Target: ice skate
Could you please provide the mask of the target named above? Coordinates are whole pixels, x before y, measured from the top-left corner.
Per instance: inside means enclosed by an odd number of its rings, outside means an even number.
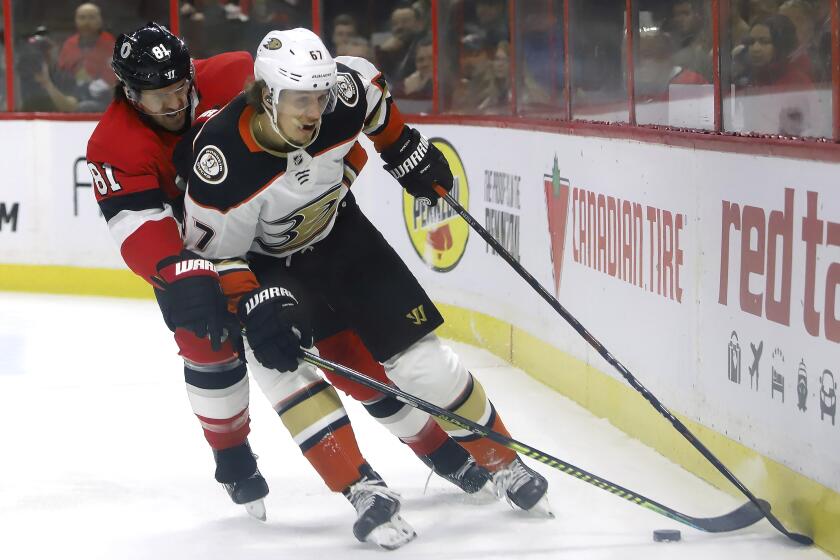
[[[357,512],[358,517],[353,526],[353,534],[360,542],[370,542],[388,550],[394,550],[408,543],[416,537],[415,531],[399,514],[400,506],[399,495],[387,487],[378,474],[368,467],[362,467],[363,476],[361,480],[348,488],[344,493]]]
[[[234,503],[245,507],[246,512],[251,516],[261,521],[265,521],[267,517],[263,499],[269,492],[267,483],[257,468],[256,457],[252,452],[247,442],[236,447],[218,451],[214,450],[214,456],[217,465],[215,477],[223,486]]]
[[[554,517],[547,498],[548,483],[544,477],[524,464],[518,456],[509,465],[493,474],[493,481],[497,495],[499,499],[505,497],[511,505],[538,516],[550,518]]]
[[[477,495],[478,493],[492,495],[494,491],[491,484],[488,484],[492,475],[483,467],[477,464],[471,456],[465,453],[466,459],[458,468],[451,472],[443,472],[434,465],[431,460],[425,457],[421,458],[433,471],[436,474],[455,485],[467,494]]]

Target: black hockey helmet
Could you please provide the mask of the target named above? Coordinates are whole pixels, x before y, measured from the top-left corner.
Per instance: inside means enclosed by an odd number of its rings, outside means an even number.
[[[115,44],[112,63],[112,67],[117,77],[127,89],[126,93],[131,100],[141,90],[157,89],[165,87],[192,76],[192,65],[189,53],[184,41],[170,32],[166,27],[154,22],[150,22],[131,33],[120,35]]]

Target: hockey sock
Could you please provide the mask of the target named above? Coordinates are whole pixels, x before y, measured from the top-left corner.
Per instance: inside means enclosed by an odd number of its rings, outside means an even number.
[[[213,450],[220,450],[234,447],[244,443],[249,433],[249,386],[245,363],[234,352],[230,344],[226,342],[220,351],[213,351],[208,340],[199,338],[190,332],[178,328],[175,337],[184,360],[184,374],[187,392],[192,410],[201,424],[205,437]]]
[[[318,381],[293,394],[275,407],[282,421],[293,437],[304,455],[332,491],[340,491],[359,479],[359,468],[365,461],[358,447],[350,421],[335,390],[324,381]]]
[[[487,398],[482,385],[470,374],[467,386],[455,403],[448,408],[455,413],[509,437],[510,435],[492,404]],[[438,420],[442,427],[449,432],[452,437],[471,454],[477,463],[492,472],[503,468],[511,462],[516,456],[515,452],[486,438],[478,436],[447,422]]]

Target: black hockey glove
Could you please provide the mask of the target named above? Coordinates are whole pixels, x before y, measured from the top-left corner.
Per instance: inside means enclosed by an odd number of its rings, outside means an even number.
[[[412,196],[430,206],[435,206],[440,196],[434,189],[433,185],[439,185],[449,192],[453,185],[453,177],[447,160],[437,147],[415,129],[405,126],[399,138],[389,147],[381,153],[381,158],[387,163],[384,167],[401,185]]]
[[[227,337],[238,338],[240,329],[239,324],[235,316],[228,311],[217,272],[211,262],[188,250],[183,250],[180,254],[165,258],[157,264],[158,280],[162,289],[163,308],[167,324],[173,328],[182,328],[190,331],[200,338],[209,337],[213,351],[218,351]]]
[[[308,348],[313,345],[313,336],[309,322],[292,293],[282,287],[262,287],[252,291],[241,298],[238,309],[239,319],[245,327],[246,337],[258,362],[265,367],[283,372],[296,370],[301,353],[301,347]]]

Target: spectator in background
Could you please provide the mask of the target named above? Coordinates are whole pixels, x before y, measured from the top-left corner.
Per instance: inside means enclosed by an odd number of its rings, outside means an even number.
[[[453,92],[450,106],[455,112],[474,113],[480,111],[482,107],[486,107],[489,99],[494,98],[496,85],[493,70],[491,56],[495,54],[485,34],[481,33],[474,33],[466,36],[462,39],[459,77]]]
[[[397,5],[390,17],[390,35],[380,46],[377,52],[378,65],[387,79],[392,83],[398,83],[415,71],[415,53],[418,44],[426,28],[426,23],[419,12],[410,4]]]
[[[751,27],[760,20],[764,20],[769,17],[778,14],[779,0],[747,0],[747,9],[748,13],[747,22]]]
[[[634,76],[637,99],[643,102],[650,101],[667,101],[669,87],[674,84],[689,85],[708,84],[703,75],[691,69],[683,67],[676,63],[672,38],[660,29],[656,27],[641,29],[639,36],[639,57]]]
[[[749,33],[749,25],[743,17],[744,12],[743,5],[744,0],[730,0],[730,37],[731,45],[740,45]]]
[[[813,87],[812,81],[807,71],[792,62],[791,57],[797,47],[796,29],[790,19],[781,15],[773,15],[753,24],[746,42],[747,52],[745,71],[736,84],[740,86],[787,86],[804,89]]]
[[[373,50],[369,40],[360,36],[351,36],[339,44],[336,51],[336,56],[351,56],[363,58],[370,61],[373,61]]]
[[[481,31],[486,35],[489,42],[494,45],[497,45],[503,41],[510,41],[510,35],[507,16],[507,0],[475,0],[475,21],[466,25],[467,33],[473,33]]]
[[[797,46],[796,31],[792,22],[784,15],[774,15],[758,21],[751,26],[747,44],[745,71],[735,84],[742,90],[760,88],[755,91],[746,91],[743,100],[745,114],[751,128],[794,136],[802,136],[813,127],[811,116],[813,83],[806,69],[800,67],[790,59]]]
[[[356,19],[351,14],[343,13],[336,16],[333,21],[331,39],[333,52],[338,53],[344,43],[353,38],[361,35]]]
[[[697,0],[678,0],[672,5],[671,26],[677,49],[673,56],[673,64],[682,68],[696,72],[711,79],[712,69],[711,44],[706,25],[702,4]]]
[[[817,67],[820,62],[816,38],[817,16],[816,10],[813,4],[806,0],[788,0],[779,7],[779,14],[788,18],[795,27],[798,46],[790,56],[792,63],[801,68],[806,70],[812,79],[821,73]]]
[[[562,87],[564,70],[562,25],[560,25],[556,17],[549,17],[547,4],[540,9],[525,12],[521,20],[516,48],[518,59],[518,71],[520,75],[517,79],[517,89],[528,95],[518,94],[518,104],[529,111],[551,109],[540,105],[552,102],[552,91],[554,95],[554,110],[560,109],[557,105]]]
[[[26,63],[20,60],[24,101],[24,110],[58,111],[63,112],[97,112],[103,110],[111,100],[111,88],[116,80],[109,66],[115,38],[103,29],[102,13],[96,4],[85,3],[78,6],[75,12],[76,33],[63,43],[56,62],[54,58],[54,47],[47,35],[46,29],[39,30],[27,40]]]
[[[415,55],[415,71],[405,78],[398,91],[402,96],[425,99],[431,99],[433,92],[433,46],[431,37],[427,36],[420,40],[417,47]]]

